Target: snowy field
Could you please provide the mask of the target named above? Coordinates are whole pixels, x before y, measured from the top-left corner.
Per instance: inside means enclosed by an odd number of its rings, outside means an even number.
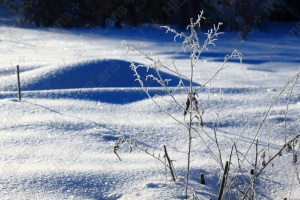
[[[158,54],[163,62],[168,63],[172,58],[181,72],[188,77],[189,71],[189,55],[181,51],[181,41],[173,43],[173,35],[154,27],[146,26],[140,28],[110,29],[93,31],[86,29],[73,29],[54,31],[43,29],[25,29],[1,26],[0,31],[0,164],[0,199],[122,199],[126,200],[149,199],[184,199],[187,140],[187,133],[179,124],[159,110],[140,88],[129,66],[131,61],[139,63],[148,63],[146,59],[136,54],[125,54],[126,50],[122,45],[122,39],[146,52]],[[239,32],[221,34],[215,48],[209,45],[209,51],[204,51],[195,69],[194,83],[200,85],[204,83],[221,68],[225,55],[237,49],[244,55],[243,64],[236,60],[229,62],[227,67],[218,74],[208,86],[199,90],[198,97],[199,105],[206,103],[203,117],[204,125],[201,131],[205,142],[196,137],[193,141],[189,195],[194,189],[200,199],[217,199],[219,186],[220,167],[208,150],[208,145],[214,153],[218,151],[216,145],[208,136],[213,137],[213,127],[216,121],[216,114],[222,101],[222,107],[219,118],[218,136],[221,150],[226,161],[234,141],[242,155],[249,150],[244,173],[251,179],[250,171],[254,162],[255,148],[252,144],[260,124],[273,100],[278,94],[282,92],[268,114],[268,118],[257,136],[259,142],[258,149],[261,155],[265,152],[267,162],[283,145],[286,137],[288,141],[300,133],[300,79],[296,82],[290,100],[289,99],[292,82],[282,91],[290,78],[300,72],[300,40],[299,35],[290,36],[293,29],[297,28],[296,23],[282,29],[275,34],[252,31],[249,40],[239,41]],[[281,156],[275,159],[272,165],[268,166],[257,182],[256,191],[257,199],[300,199],[299,160],[299,143],[296,143],[294,152],[284,150]],[[177,177],[177,182],[170,181],[170,175],[161,163],[138,149],[133,148],[132,154],[125,145],[118,152],[122,161],[113,153],[113,146],[121,135],[135,139],[139,145],[152,153],[163,155],[163,144],[167,147],[169,155],[173,159]],[[166,101],[161,101],[161,105],[172,115],[184,123],[183,112]],[[22,100],[18,101],[16,65],[20,66]],[[184,106],[187,94],[179,88],[175,95]],[[165,95],[163,89],[154,85],[149,90],[151,94]],[[200,185],[199,180],[200,173],[204,173],[207,185]],[[175,87],[178,82],[173,74],[165,74],[166,78],[171,78]],[[298,162],[293,164],[293,154],[298,155]],[[259,169],[264,158],[258,157]],[[233,164],[231,169],[234,174],[237,167]],[[172,100],[166,95],[165,100]],[[231,199],[238,198],[232,194]],[[288,113],[285,117],[288,102]]]

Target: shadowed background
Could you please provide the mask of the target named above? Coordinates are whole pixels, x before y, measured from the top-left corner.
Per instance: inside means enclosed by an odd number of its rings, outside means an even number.
[[[247,26],[256,27],[262,31],[267,31],[271,26],[275,25],[269,22],[300,21],[300,4],[292,0],[189,0],[124,0],[29,0],[0,0],[1,15],[7,17],[6,25],[11,25],[27,27],[35,26],[40,27],[116,27],[121,28],[124,26],[139,26],[146,23],[155,26],[159,24],[164,24],[175,25],[180,28],[184,28],[188,24],[191,17],[196,17],[200,10],[204,10],[206,19],[203,23],[204,28],[211,27],[211,24],[221,21],[225,23],[224,27],[227,31],[238,30],[243,30]]]

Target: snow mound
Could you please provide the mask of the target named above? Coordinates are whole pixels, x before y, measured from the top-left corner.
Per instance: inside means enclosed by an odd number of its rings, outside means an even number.
[[[61,89],[89,88],[110,87],[140,87],[139,82],[135,80],[134,72],[130,68],[131,63],[123,60],[94,60],[77,64],[55,67],[49,70],[36,69],[35,78],[26,75],[28,73],[32,74],[33,72],[24,72],[22,90],[38,90]],[[144,80],[144,84],[148,87],[160,87],[160,84],[149,78],[146,81],[146,76],[150,74],[156,75],[158,73],[153,69],[146,70],[148,69],[139,68],[138,71]],[[167,86],[178,86],[180,79],[174,75],[163,72],[161,72],[162,79],[171,79]],[[184,84],[188,84],[188,80],[183,80]]]

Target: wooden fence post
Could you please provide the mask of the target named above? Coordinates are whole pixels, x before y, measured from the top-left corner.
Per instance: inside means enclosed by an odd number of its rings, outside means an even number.
[[[21,91],[20,80],[19,69],[19,65],[17,65],[17,72],[18,86],[18,99],[21,100]]]

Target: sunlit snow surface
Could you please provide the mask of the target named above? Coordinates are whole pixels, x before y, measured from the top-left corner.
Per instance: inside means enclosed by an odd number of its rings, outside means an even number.
[[[185,76],[189,75],[189,56],[181,50],[180,40],[174,44],[172,35],[156,28],[146,27],[131,29],[110,29],[103,35],[94,35],[87,29],[72,29],[53,32],[43,29],[23,29],[1,26],[0,31],[0,90],[0,199],[171,199],[183,199],[186,160],[187,142],[187,132],[181,126],[158,109],[139,87],[129,67],[131,61],[138,63],[150,63],[147,59],[137,54],[125,54],[126,50],[122,45],[122,39],[147,53],[157,54],[162,62],[170,63],[170,59],[174,59],[177,67]],[[249,40],[237,42],[238,33],[227,33],[219,37],[215,47],[211,46],[202,55],[195,68],[194,86],[203,84],[221,67],[224,56],[237,48],[245,57],[242,65],[236,59],[229,62],[227,68],[219,73],[212,82],[200,90],[197,97],[201,107],[205,102],[204,127],[201,133],[208,146],[217,154],[216,144],[204,132],[213,137],[213,128],[216,122],[216,114],[222,102],[218,133],[220,147],[227,161],[233,140],[241,152],[246,153],[272,100],[279,94],[289,79],[300,70],[300,39],[296,37],[290,45],[283,37],[291,31],[286,27],[280,34],[252,32]],[[298,79],[291,98],[286,119],[285,114],[289,90],[284,91],[272,108],[267,119],[258,136],[260,151],[270,152],[270,157],[283,146],[284,140],[284,122],[287,122],[287,140],[300,133],[300,84]],[[282,156],[260,176],[256,186],[257,199],[281,199],[286,198],[297,199],[300,195],[298,175],[294,173],[297,167],[299,172],[299,161],[292,166],[292,153],[284,151]],[[220,167],[212,157],[207,147],[197,136],[193,141],[191,169],[190,194],[194,188],[201,198],[218,198]],[[137,140],[139,145],[158,155],[163,155],[163,144],[167,146],[171,159],[175,160],[174,164],[178,178],[177,182],[171,182],[169,173],[167,179],[164,166],[153,158],[134,148],[131,154],[125,146],[120,149],[121,163],[113,152],[113,144],[122,134]],[[172,103],[170,97],[164,96],[164,100],[159,100],[159,104],[174,117],[184,122],[182,111]],[[248,162],[254,163],[255,150],[253,145],[249,152],[244,172],[249,178],[251,166]],[[22,101],[18,101],[16,65],[20,65],[22,94]],[[183,89],[178,89],[174,94],[183,106],[187,97]],[[163,90],[155,85],[149,89],[151,94],[167,95]],[[199,184],[199,173],[205,173],[207,187]],[[173,74],[165,74],[173,79],[173,86],[179,84]],[[299,146],[295,150],[299,157]],[[262,157],[258,159],[261,168]],[[237,173],[237,185],[239,180]]]

